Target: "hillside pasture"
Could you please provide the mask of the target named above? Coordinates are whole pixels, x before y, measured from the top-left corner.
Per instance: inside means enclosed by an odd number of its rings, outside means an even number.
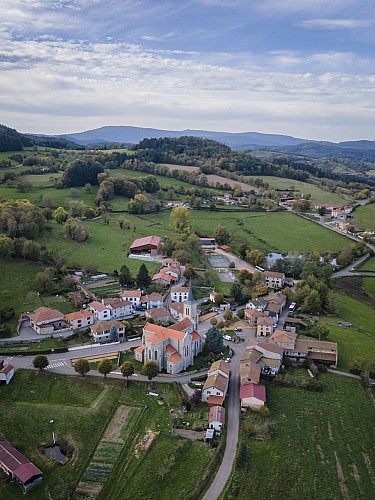
[[[270,385],[267,390],[267,397],[273,431],[270,439],[260,440],[251,439],[244,431],[240,432],[240,440],[249,447],[248,466],[236,466],[229,484],[221,498],[244,500],[249,498],[249,491],[252,498],[258,498],[298,500],[302,498],[313,498],[317,500],[336,499],[342,498],[349,500],[360,498],[372,498],[375,490],[375,449],[373,445],[375,438],[375,430],[373,424],[375,413],[373,403],[359,381],[333,375],[325,375],[320,377],[325,389],[320,393],[311,392],[299,388]],[[252,422],[255,416],[245,414],[242,418],[243,425],[248,418]]]
[[[316,185],[292,179],[282,178],[271,176],[248,176],[249,183],[253,182],[255,178],[261,179],[269,184],[269,189],[276,189],[282,191],[297,191],[303,193],[306,198],[306,195],[311,195],[311,201],[314,203],[321,203],[325,204],[332,203],[345,205],[352,200],[348,197],[337,193],[332,193],[323,189]]]
[[[361,227],[359,228],[366,229],[375,230],[375,203],[371,203],[373,204],[364,205],[357,207],[353,213],[353,225]]]

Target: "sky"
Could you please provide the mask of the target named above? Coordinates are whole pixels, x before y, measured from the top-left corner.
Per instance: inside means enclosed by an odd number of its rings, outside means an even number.
[[[335,141],[368,139],[375,140],[375,0],[0,0],[0,122],[23,132],[54,134],[78,132],[107,125],[128,125],[171,130],[198,129],[233,132],[256,132],[282,134],[309,139]]]

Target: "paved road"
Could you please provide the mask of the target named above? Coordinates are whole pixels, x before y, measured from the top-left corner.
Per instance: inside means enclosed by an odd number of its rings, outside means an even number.
[[[361,266],[369,257],[369,256],[368,252],[367,254],[361,257],[350,264],[350,265],[343,269],[337,272],[332,275],[332,278],[350,277],[357,276],[375,276],[375,271],[374,273],[370,272],[352,271],[351,270]]]
[[[236,455],[238,442],[240,402],[239,395],[240,388],[239,371],[239,366],[241,354],[246,349],[246,342],[239,344],[233,344],[232,349],[236,352],[231,363],[231,377],[229,389],[229,395],[227,408],[228,414],[226,447],[223,459],[220,467],[210,487],[203,498],[203,500],[215,500],[219,497],[229,478],[231,473]]]

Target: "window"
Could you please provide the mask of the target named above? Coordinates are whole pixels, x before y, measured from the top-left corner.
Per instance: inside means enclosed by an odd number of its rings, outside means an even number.
[[[157,350],[155,350],[154,353],[154,358],[156,362],[157,360]]]

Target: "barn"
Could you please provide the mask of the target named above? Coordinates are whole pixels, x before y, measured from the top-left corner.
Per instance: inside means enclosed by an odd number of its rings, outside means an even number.
[[[154,256],[159,254],[161,243],[161,238],[158,236],[147,236],[135,240],[130,247],[130,253],[132,254],[145,255],[149,255]]]
[[[11,480],[17,480],[22,486],[25,493],[42,481],[42,472],[31,462],[16,449],[7,441],[0,441],[0,466],[8,475]]]

